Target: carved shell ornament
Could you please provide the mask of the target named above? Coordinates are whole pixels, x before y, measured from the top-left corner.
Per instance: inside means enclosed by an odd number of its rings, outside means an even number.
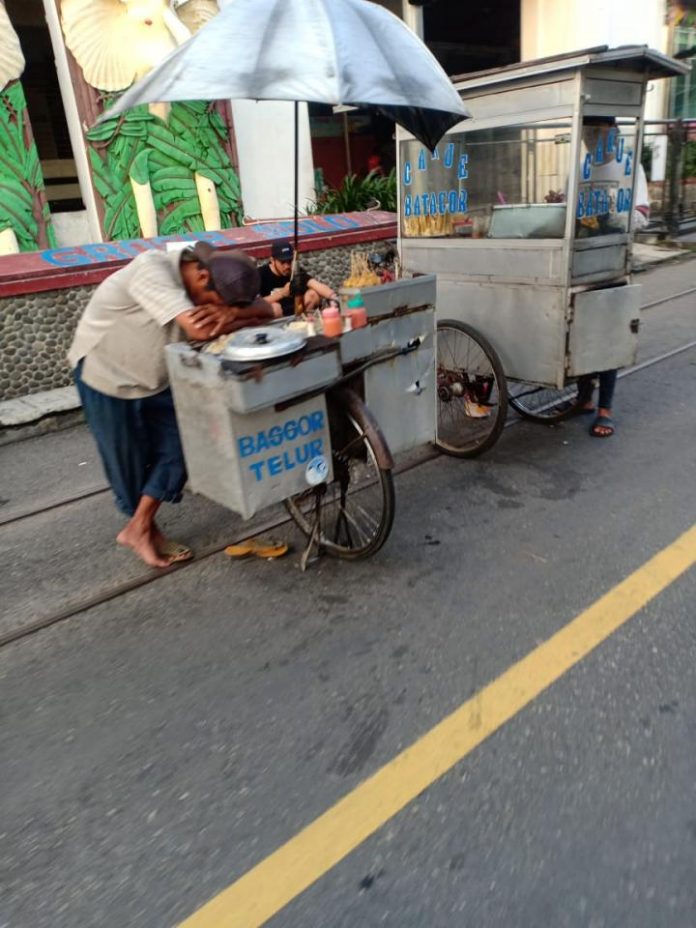
[[[11,23],[4,4],[0,1],[0,91],[4,90],[8,83],[19,78],[23,72],[25,65],[25,60],[21,50],[19,39]]]
[[[81,68],[87,83],[99,90],[111,92],[124,90],[147,73],[194,32],[215,16],[219,9],[216,0],[102,0],[62,0],[61,11],[63,30],[66,44]]]

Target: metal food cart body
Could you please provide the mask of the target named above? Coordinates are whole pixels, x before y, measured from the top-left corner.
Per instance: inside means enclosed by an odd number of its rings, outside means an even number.
[[[391,452],[405,451],[434,440],[436,415],[435,364],[435,278],[430,276],[362,290],[368,311],[368,324],[337,339],[310,338],[301,350],[263,363],[234,361],[221,354],[197,350],[182,342],[166,347],[167,363],[191,489],[248,519],[262,509],[280,502],[296,500],[288,507],[294,519],[312,540],[309,515],[301,508],[316,490],[317,516],[329,493],[328,486],[347,477],[346,455],[357,454],[357,463],[376,468],[363,483],[373,485],[385,482],[378,472],[392,470]],[[384,514],[384,532],[364,504],[360,510],[375,529],[376,541],[364,547],[371,554],[384,542],[391,526],[392,512]],[[357,487],[345,485],[340,490],[341,507]],[[356,452],[356,440],[361,435],[369,437],[370,447]],[[359,556],[334,541],[340,557]],[[385,489],[386,509],[393,508],[393,489]],[[346,438],[346,428],[355,430]]]
[[[458,320],[479,329],[498,354],[507,378],[559,389],[579,375],[630,365],[636,357],[640,289],[630,283],[631,239],[647,81],[684,72],[684,65],[644,46],[610,50],[599,48],[476,74],[454,83],[474,117],[451,130],[432,154],[399,129],[400,255],[407,271],[437,274],[437,318]],[[610,143],[597,141],[597,151],[591,151],[586,132],[599,119],[615,118],[617,127],[609,131]],[[506,167],[497,192],[489,177],[498,163]],[[616,224],[598,231],[611,202]],[[553,186],[563,192],[563,203],[546,203]],[[613,160],[617,179],[601,180]]]
[[[341,374],[337,348],[312,355],[292,368],[286,359],[260,370],[236,370],[220,356],[197,351],[188,345],[179,343],[166,347],[170,379],[191,489],[249,519],[259,510],[308,489],[307,471],[324,461],[326,465],[326,479],[331,480],[331,451],[326,401],[321,390],[335,382]],[[309,391],[318,391],[316,395],[287,406],[283,404]]]

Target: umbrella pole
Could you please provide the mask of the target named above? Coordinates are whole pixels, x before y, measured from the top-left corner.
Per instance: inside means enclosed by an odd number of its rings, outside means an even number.
[[[295,100],[294,105],[294,251],[296,256],[298,249],[298,211],[299,189],[299,102]]]

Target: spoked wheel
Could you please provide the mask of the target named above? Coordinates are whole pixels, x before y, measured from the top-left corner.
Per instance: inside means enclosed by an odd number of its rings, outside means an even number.
[[[577,384],[572,384],[560,390],[545,388],[531,384],[515,382],[508,384],[509,404],[523,418],[540,423],[553,424],[568,418],[573,413],[573,404],[577,397]]]
[[[388,538],[394,518],[395,498],[392,471],[393,463],[390,452],[374,418],[360,398],[351,390],[344,389],[327,395],[332,454],[333,481],[314,487],[286,501],[287,510],[303,533],[310,537],[315,526],[317,513],[319,517],[318,543],[321,549],[334,556],[349,559],[365,558],[377,552]]]
[[[503,428],[507,412],[507,386],[500,360],[490,343],[470,325],[452,320],[444,320],[437,324],[437,373],[438,407],[436,446],[449,455],[465,458],[477,456],[491,447],[497,440]]]

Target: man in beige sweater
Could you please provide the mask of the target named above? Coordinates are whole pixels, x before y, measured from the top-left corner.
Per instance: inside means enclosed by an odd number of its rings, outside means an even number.
[[[253,261],[240,252],[222,252],[202,241],[181,252],[147,251],[103,281],[93,295],[79,323],[68,355],[89,427],[93,433],[117,506],[130,519],[115,540],[134,551],[148,566],[161,568],[193,556],[189,548],[163,537],[154,518],[163,501],[178,503],[187,476],[167,373],[164,348],[167,344],[185,339],[207,341],[245,326],[262,324],[274,317],[271,305],[258,298],[260,277]]]

